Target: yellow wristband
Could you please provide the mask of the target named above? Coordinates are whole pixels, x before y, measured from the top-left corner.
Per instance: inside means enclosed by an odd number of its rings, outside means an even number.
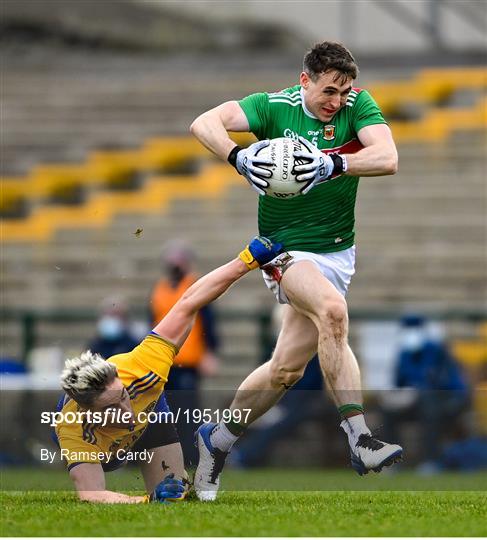
[[[252,270],[258,268],[259,264],[251,253],[248,245],[244,250],[239,253],[239,258],[246,264],[248,268]]]
[[[149,495],[145,495],[143,498],[142,502],[143,504],[148,503],[152,502],[150,501],[150,497]]]

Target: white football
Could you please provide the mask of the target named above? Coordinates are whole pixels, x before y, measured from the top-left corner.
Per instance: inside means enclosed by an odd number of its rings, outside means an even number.
[[[264,190],[268,196],[283,199],[289,199],[300,195],[302,190],[307,184],[297,182],[295,178],[296,176],[294,169],[295,165],[304,164],[304,159],[294,158],[293,153],[297,150],[308,151],[298,140],[287,138],[276,138],[270,140],[270,145],[258,151],[257,156],[267,159],[272,161],[272,165],[261,165],[261,167],[271,170],[273,176],[264,179],[270,184]]]

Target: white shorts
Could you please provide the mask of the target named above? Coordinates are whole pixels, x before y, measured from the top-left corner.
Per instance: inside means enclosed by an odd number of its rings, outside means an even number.
[[[322,275],[328,279],[335,287],[340,294],[346,296],[351,279],[355,272],[355,245],[345,250],[332,253],[319,254],[301,251],[291,251],[281,254],[265,267],[263,271],[263,277],[267,287],[273,292],[280,304],[289,304],[290,302],[280,284],[280,279],[285,269],[291,265],[299,261],[306,260],[312,261],[318,268]],[[289,254],[293,259],[289,259]]]

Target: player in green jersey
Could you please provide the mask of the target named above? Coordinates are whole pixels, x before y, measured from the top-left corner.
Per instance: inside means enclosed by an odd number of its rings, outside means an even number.
[[[195,489],[201,500],[215,499],[226,455],[247,426],[274,405],[290,387],[300,379],[309,360],[318,352],[321,367],[330,392],[342,417],[341,425],[348,437],[353,467],[362,475],[371,470],[378,471],[402,457],[402,448],[373,438],[364,418],[359,367],[347,340],[348,319],[345,295],[354,271],[355,254],[354,239],[354,209],[359,177],[391,175],[397,171],[398,157],[393,138],[378,106],[367,91],[352,86],[359,70],[350,52],[340,43],[326,42],[316,45],[305,55],[303,68],[297,85],[278,92],[253,94],[239,101],[229,101],[204,113],[193,122],[191,130],[202,144],[223,160],[228,160],[259,194],[259,233],[282,243],[288,252],[275,260],[263,275],[267,285],[285,305],[282,326],[272,358],[249,375],[241,385],[232,404],[233,409],[251,408],[246,426],[233,423],[203,424],[197,434],[200,457],[195,477]],[[265,196],[269,171],[262,167],[265,163],[257,151],[269,144],[268,139],[277,137],[299,138],[307,150],[294,153],[304,161],[296,170],[303,185],[302,196],[284,200]],[[239,147],[229,136],[230,132],[254,132],[259,141],[246,148]]]

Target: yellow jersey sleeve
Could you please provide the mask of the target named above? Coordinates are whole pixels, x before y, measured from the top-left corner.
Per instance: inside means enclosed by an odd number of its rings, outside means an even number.
[[[110,357],[109,361],[115,363],[123,382],[125,383],[124,371],[129,371],[132,377],[138,377],[148,372],[152,372],[159,376],[163,383],[167,382],[169,372],[178,351],[178,347],[152,332],[136,347],[130,352]]]

